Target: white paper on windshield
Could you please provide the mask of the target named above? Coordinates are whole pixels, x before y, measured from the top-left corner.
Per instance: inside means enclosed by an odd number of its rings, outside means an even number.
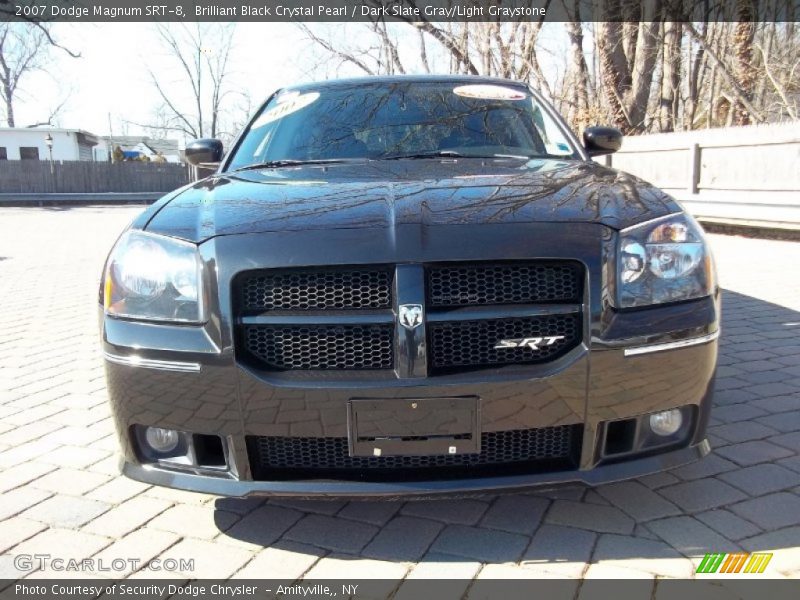
[[[261,115],[253,124],[251,128],[254,129],[261,127],[302,109],[309,105],[318,99],[320,94],[317,92],[310,92],[305,94],[300,94],[285,100],[281,100],[278,104]]]
[[[528,95],[517,89],[497,85],[485,84],[473,84],[454,87],[453,92],[457,95],[469,98],[493,100],[524,100]]]

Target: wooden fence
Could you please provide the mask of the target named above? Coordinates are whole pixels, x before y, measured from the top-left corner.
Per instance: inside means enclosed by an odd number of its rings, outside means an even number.
[[[641,177],[668,192],[684,204],[689,211],[701,218],[731,221],[760,221],[800,225],[800,122],[716,129],[626,137],[619,153],[605,157],[598,157],[598,161]]]
[[[113,163],[82,161],[56,161],[51,165],[49,161],[22,160],[6,161],[0,161],[0,194],[18,193],[37,194],[80,193],[99,193],[168,192],[192,181],[192,172],[186,164],[131,162]]]

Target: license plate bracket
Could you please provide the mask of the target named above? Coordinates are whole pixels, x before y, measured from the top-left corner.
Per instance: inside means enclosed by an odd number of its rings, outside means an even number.
[[[480,403],[478,397],[449,397],[445,398],[377,399],[351,399],[348,404],[348,434],[350,456],[386,456],[454,455],[480,452]]]

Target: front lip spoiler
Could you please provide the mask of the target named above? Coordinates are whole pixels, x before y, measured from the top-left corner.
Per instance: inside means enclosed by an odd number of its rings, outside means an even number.
[[[145,483],[222,496],[240,497],[264,495],[270,496],[318,497],[341,498],[378,497],[382,498],[490,493],[566,484],[582,484],[592,486],[633,478],[677,467],[704,457],[711,451],[708,441],[704,440],[696,445],[658,455],[600,466],[584,471],[570,471],[506,477],[410,482],[360,482],[323,480],[315,481],[246,481],[172,471],[147,465],[139,465],[123,461],[120,469],[126,477]]]

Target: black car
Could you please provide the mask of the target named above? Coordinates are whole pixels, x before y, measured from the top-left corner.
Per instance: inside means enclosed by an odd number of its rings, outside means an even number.
[[[569,482],[595,484],[646,474],[695,460],[710,451],[705,435],[713,390],[719,329],[719,293],[713,262],[702,230],[675,200],[647,183],[590,159],[619,149],[622,135],[610,128],[587,128],[581,144],[549,104],[524,84],[498,79],[438,76],[373,78],[322,82],[279,90],[266,101],[225,155],[218,140],[199,140],[186,147],[187,159],[214,174],[165,196],[135,219],[110,252],[100,293],[103,346],[110,399],[122,449],[122,470],[128,477],[149,483],[225,495],[380,496],[451,494]]]

